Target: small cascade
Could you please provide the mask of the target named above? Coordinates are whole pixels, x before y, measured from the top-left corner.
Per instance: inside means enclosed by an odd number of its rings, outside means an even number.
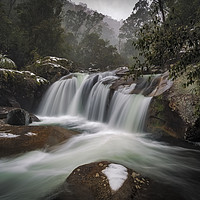
[[[64,115],[66,114],[68,110],[68,106],[72,101],[85,76],[84,74],[77,74],[79,73],[75,74],[71,77],[71,75],[66,76],[61,79],[53,84],[48,90],[45,95],[39,107],[39,111],[38,113],[42,116],[57,116]]]
[[[125,130],[131,132],[142,132],[145,119],[148,108],[151,98],[149,97],[145,97],[140,94],[126,94],[119,90],[115,91],[111,90],[110,87],[114,81],[119,78],[112,72],[107,72],[103,73],[88,75],[83,75],[77,74],[68,76],[63,78],[52,85],[47,92],[41,104],[39,114],[42,116],[59,116],[64,115],[81,116],[89,120],[103,122],[108,124],[112,127]]]
[[[94,121],[98,121],[102,122],[106,120],[103,119],[105,119],[106,109],[109,99],[108,100],[110,89],[109,91],[109,86],[102,85],[104,84],[100,82],[98,82],[92,89],[89,96],[86,106],[86,112],[85,114],[88,119]]]
[[[111,106],[109,112],[110,117],[109,122],[110,125],[128,131],[138,132],[142,132],[143,130],[144,125],[148,107],[152,98],[150,97],[145,97],[142,95],[131,95],[125,94],[127,95],[117,92],[114,93],[111,103]]]

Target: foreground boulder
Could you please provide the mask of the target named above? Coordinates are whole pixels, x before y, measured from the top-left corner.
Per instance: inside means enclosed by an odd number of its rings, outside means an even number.
[[[39,103],[44,92],[47,88],[49,84],[49,82],[45,79],[38,76],[28,71],[21,71],[4,69],[0,69],[0,106],[7,107],[21,107],[26,110],[31,111],[35,108],[35,106]]]
[[[0,157],[10,156],[13,155],[39,149],[45,149],[52,146],[56,145],[68,139],[74,135],[78,133],[77,132],[68,130],[65,129],[60,127],[38,126],[9,126],[3,125],[5,126],[0,126]]]
[[[105,162],[98,162],[85,165],[79,167],[74,170],[66,180],[66,181],[62,187],[62,191],[58,192],[58,196],[51,199],[58,200],[92,200],[128,200],[135,199],[141,195],[148,187],[149,183],[148,179],[143,177],[136,172],[121,165],[108,162],[104,161]]]
[[[73,64],[73,62],[68,60],[64,58],[61,58],[48,56],[46,57],[45,57],[36,61],[36,62],[31,65],[26,67],[26,70],[28,70],[46,79],[52,83],[58,80],[62,77],[65,76],[74,71]]]

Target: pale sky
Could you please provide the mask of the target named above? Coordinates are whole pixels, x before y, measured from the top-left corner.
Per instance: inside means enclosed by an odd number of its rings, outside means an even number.
[[[132,12],[134,6],[137,1],[138,3],[138,0],[72,0],[72,2],[74,2],[77,4],[79,4],[79,2],[85,3],[89,6],[87,7],[90,8],[99,12],[105,15],[111,16],[114,20],[115,19],[119,20],[128,18]]]

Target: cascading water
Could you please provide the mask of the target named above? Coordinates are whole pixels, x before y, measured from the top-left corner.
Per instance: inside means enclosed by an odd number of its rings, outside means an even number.
[[[56,147],[49,152],[39,150],[27,153],[11,158],[0,159],[0,199],[5,200],[28,200],[44,199],[45,195],[50,193],[63,182],[73,169],[80,165],[101,160],[107,160],[123,164],[155,180],[159,183],[165,183],[181,194],[182,200],[199,200],[200,161],[199,158],[200,151],[182,147],[169,145],[154,141],[145,136],[149,135],[142,132],[146,114],[151,98],[140,94],[136,95],[127,94],[136,87],[133,83],[127,90],[123,88],[117,91],[113,91],[109,89],[112,82],[118,78],[112,72],[93,75],[77,74],[65,77],[51,86],[47,92],[39,108],[41,122],[34,125],[47,125],[56,124],[68,128],[80,131],[81,134],[73,137],[64,144]],[[165,196],[166,200],[170,199]]]
[[[134,95],[126,94],[117,91],[112,94],[112,92],[109,88],[111,82],[117,79],[113,72],[108,72],[106,73],[98,74],[89,76],[87,75],[76,75],[76,77],[72,76],[63,78],[55,83],[50,87],[41,104],[39,111],[39,115],[44,116],[61,116],[67,114],[77,116],[75,115],[80,115],[84,117],[89,120],[103,122],[107,122],[110,126],[120,128],[120,129],[132,132],[142,131],[143,126],[149,103],[150,103],[151,99],[150,97],[145,97],[142,95]],[[80,76],[82,81],[80,85],[77,84]]]
[[[41,115],[54,116],[59,115],[63,115],[67,113],[68,108],[69,107],[65,105],[69,105],[72,102],[73,98],[85,77],[85,75],[83,74],[77,74],[79,73],[75,74],[72,77],[68,76],[64,77],[52,85],[47,92],[41,103],[40,108],[39,106],[40,113]]]

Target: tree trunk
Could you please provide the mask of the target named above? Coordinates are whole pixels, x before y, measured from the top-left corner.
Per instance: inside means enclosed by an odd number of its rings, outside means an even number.
[[[163,0],[158,0],[159,8],[162,15],[162,19],[164,23],[165,21],[165,15],[163,5]]]

